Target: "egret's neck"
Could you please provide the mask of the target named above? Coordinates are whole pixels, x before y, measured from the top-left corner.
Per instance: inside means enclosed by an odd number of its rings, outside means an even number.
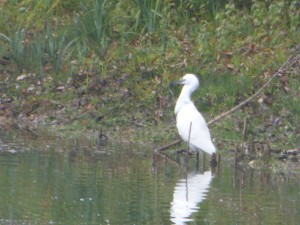
[[[184,85],[178,99],[176,103],[175,109],[175,113],[176,115],[183,106],[192,102],[191,100],[191,96],[194,90],[189,87],[190,86]]]

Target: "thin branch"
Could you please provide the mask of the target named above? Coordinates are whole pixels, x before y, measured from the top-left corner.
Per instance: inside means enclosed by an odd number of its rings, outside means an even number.
[[[294,53],[294,54],[290,56],[288,60],[275,72],[272,76],[257,92],[247,99],[227,112],[223,113],[207,123],[208,127],[225,117],[231,114],[245,105],[249,103],[260,94],[261,94],[263,90],[267,88],[269,86],[273,79],[282,74],[290,67],[292,66],[300,60],[300,55],[298,51],[300,50],[300,45],[295,48]],[[165,150],[182,142],[180,141],[182,140],[177,140],[169,144],[155,149],[156,152]]]
[[[156,151],[155,154],[157,154],[164,158],[165,159],[166,159],[175,164],[180,166],[180,163],[167,155],[162,152],[158,151]]]
[[[243,130],[242,143],[241,142],[242,146],[242,154],[245,154],[245,142],[247,135],[247,131],[248,121],[246,116],[244,119],[244,126]]]
[[[188,148],[186,152],[186,155],[187,157],[190,149],[190,138],[192,126],[192,122],[190,122],[189,134],[188,139],[187,146]]]
[[[296,57],[295,58],[294,55],[290,57],[273,75],[257,92],[247,99],[227,112],[223,113],[212,120],[208,122],[208,126],[209,126],[220,120],[225,117],[239,109],[250,102],[255,98],[266,88],[267,88],[274,78],[280,75],[289,67],[290,67],[296,63],[299,59],[300,54]]]
[[[180,142],[181,144],[181,140],[179,139],[167,145],[154,149],[155,152],[158,152],[163,151],[171,147],[179,144]]]

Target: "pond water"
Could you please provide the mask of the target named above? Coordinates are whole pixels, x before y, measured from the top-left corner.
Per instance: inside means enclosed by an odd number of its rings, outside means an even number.
[[[35,135],[22,134],[22,132],[8,132],[0,129],[0,224],[155,224],[271,224],[300,224],[300,174],[294,173],[281,173],[275,174],[268,171],[256,171],[249,169],[236,169],[230,162],[222,161],[220,167],[212,173],[207,165],[200,164],[200,170],[195,170],[193,158],[189,160],[188,167],[184,166],[184,157],[170,154],[170,157],[152,154],[152,148],[128,146],[116,146],[96,147],[80,141],[66,141],[47,138],[40,138]]]

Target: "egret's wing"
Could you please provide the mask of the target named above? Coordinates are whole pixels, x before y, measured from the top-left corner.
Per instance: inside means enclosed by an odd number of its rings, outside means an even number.
[[[194,150],[196,151],[200,149],[210,154],[215,153],[215,148],[212,142],[209,130],[205,121],[203,117],[196,108],[193,103],[191,103],[181,108],[177,115],[177,127],[180,135],[185,142],[189,142],[191,148]],[[198,148],[194,149],[193,148]]]

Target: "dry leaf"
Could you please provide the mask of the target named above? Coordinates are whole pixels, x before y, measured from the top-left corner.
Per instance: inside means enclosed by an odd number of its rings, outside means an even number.
[[[30,76],[24,74],[19,76],[16,78],[16,81],[24,80],[26,78]]]
[[[235,71],[236,69],[234,65],[229,63],[230,64],[226,64],[226,67]]]

